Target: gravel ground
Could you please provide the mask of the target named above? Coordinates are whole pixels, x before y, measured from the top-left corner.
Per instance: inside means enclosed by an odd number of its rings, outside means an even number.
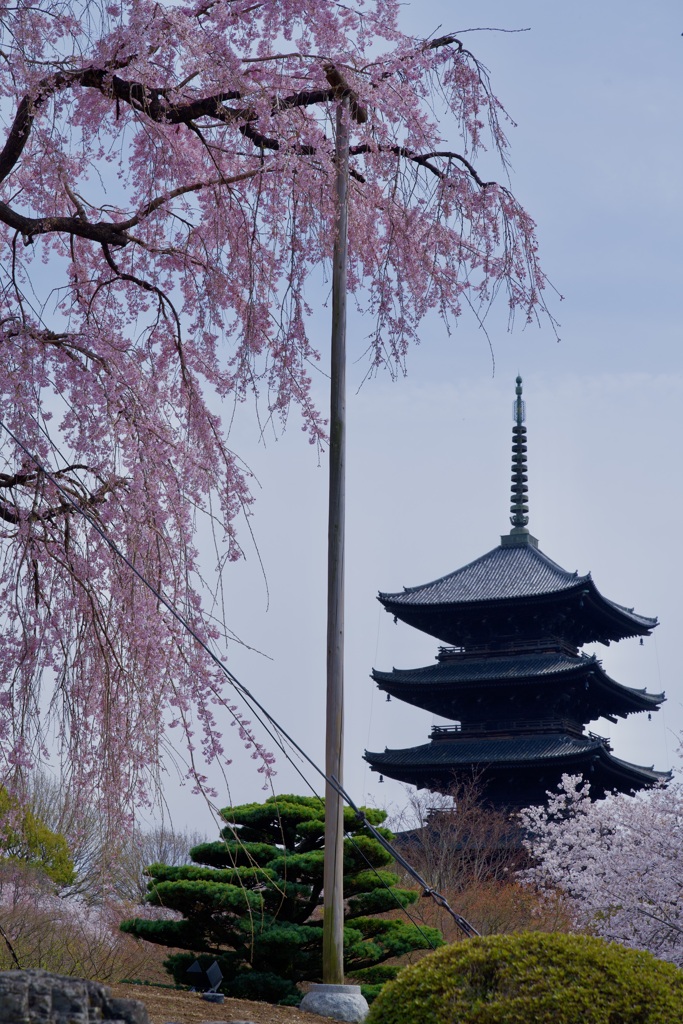
[[[213,1004],[201,999],[199,994],[150,986],[126,985],[108,985],[115,997],[138,999],[146,1004],[151,1024],[200,1024],[216,1021],[251,1021],[255,1024],[330,1024],[331,1019],[300,1011],[296,1008],[272,1005],[267,1003],[225,998],[224,1004]]]

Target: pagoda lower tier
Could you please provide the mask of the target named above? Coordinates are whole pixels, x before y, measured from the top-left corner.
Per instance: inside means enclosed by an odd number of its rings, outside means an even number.
[[[475,782],[480,789],[482,803],[509,810],[545,802],[548,792],[556,789],[564,774],[585,776],[590,785],[591,798],[598,799],[613,791],[633,792],[668,781],[672,774],[629,763],[614,757],[608,740],[592,733],[584,733],[575,721],[537,721],[532,723],[507,722],[506,731],[498,733],[491,723],[483,733],[463,729],[458,725],[433,728],[430,743],[406,749],[386,749],[383,753],[366,752],[364,756],[374,771],[401,782],[443,793],[452,792],[459,782]]]

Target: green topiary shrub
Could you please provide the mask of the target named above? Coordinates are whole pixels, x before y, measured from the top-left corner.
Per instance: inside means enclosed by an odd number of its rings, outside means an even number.
[[[387,983],[372,1006],[365,1024],[550,1024],[683,1024],[683,971],[644,952],[629,949],[591,937],[562,934],[524,933],[467,940],[441,949],[402,971],[394,982]]]
[[[188,983],[187,969],[197,958],[205,969],[216,959],[224,978],[220,990],[231,996],[290,1004],[302,998],[296,983],[322,980],[322,904],[324,848],[324,804],[316,797],[287,795],[270,797],[264,802],[226,808],[222,813],[227,825],[220,842],[201,844],[190,851],[194,864],[178,866],[151,865],[148,903],[177,912],[177,920],[132,919],[121,924],[123,931],[152,942],[188,952],[173,952],[164,962],[178,983]],[[344,812],[344,894],[344,962],[346,974],[366,986],[370,998],[397,969],[381,964],[411,951],[439,946],[444,940],[436,929],[423,926],[419,931],[407,921],[376,916],[408,906],[420,898],[417,891],[398,888],[396,873],[386,870],[392,858],[347,807]],[[379,809],[365,809],[369,821],[380,826],[387,814]]]

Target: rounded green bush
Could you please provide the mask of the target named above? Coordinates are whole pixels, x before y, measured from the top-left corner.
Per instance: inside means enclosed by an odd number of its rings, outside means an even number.
[[[386,985],[373,1004],[365,1024],[683,1024],[683,971],[646,953],[585,936],[536,933],[523,933],[471,939],[440,949],[400,972],[396,980]]]

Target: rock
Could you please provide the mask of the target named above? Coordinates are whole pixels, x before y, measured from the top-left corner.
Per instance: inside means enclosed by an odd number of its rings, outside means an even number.
[[[144,1003],[135,999],[127,998],[114,998],[108,997],[105,1002],[105,1007],[107,1011],[102,1018],[103,1021],[122,1021],[126,1024],[149,1024],[149,1017]]]
[[[57,975],[45,971],[33,970],[0,971],[0,1024],[98,1024],[103,1021],[112,1024],[150,1024],[145,1005],[136,1000],[111,998],[107,987],[97,982]]]

